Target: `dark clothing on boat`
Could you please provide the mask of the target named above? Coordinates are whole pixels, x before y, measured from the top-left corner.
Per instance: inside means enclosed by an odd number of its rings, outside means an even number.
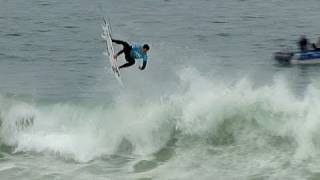
[[[308,39],[304,37],[303,37],[299,40],[298,44],[301,52],[303,52],[308,51],[308,47],[309,43]]]

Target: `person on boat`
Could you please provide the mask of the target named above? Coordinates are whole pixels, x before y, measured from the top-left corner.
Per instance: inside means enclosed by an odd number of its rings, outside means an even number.
[[[300,38],[300,39],[298,43],[299,47],[301,52],[305,52],[309,50],[309,48],[310,44],[308,39],[307,39],[305,35],[302,35]]]
[[[317,42],[312,44],[314,50],[319,51],[320,51],[320,37],[319,37]]]
[[[123,46],[123,49],[116,54],[114,54],[114,58],[117,59],[118,56],[123,53],[125,54],[125,58],[127,62],[119,67],[119,69],[128,67],[133,65],[134,63],[135,65],[135,59],[142,59],[143,61],[143,62],[142,66],[138,66],[140,70],[144,70],[147,64],[148,57],[147,54],[150,48],[148,44],[141,45],[139,44],[134,44],[130,45],[126,42],[119,40],[112,39],[112,42],[119,44]]]

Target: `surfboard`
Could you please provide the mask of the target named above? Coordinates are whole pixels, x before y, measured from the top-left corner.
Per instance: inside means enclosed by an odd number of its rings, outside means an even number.
[[[102,27],[103,31],[102,35],[101,35],[104,40],[105,40],[106,46],[106,52],[105,54],[107,58],[107,61],[109,61],[111,65],[111,69],[117,80],[120,84],[122,87],[123,85],[120,75],[120,71],[117,63],[115,58],[112,56],[116,53],[114,53],[114,49],[112,44],[111,27],[110,23],[107,20],[107,18],[103,18],[104,23],[103,23]]]

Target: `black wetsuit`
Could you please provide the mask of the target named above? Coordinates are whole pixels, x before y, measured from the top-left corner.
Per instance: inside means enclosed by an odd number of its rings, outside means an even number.
[[[308,45],[309,43],[307,39],[305,38],[301,38],[299,42],[298,42],[300,49],[301,53],[302,52],[308,51]]]
[[[126,42],[119,40],[112,39],[112,43],[113,41],[114,43],[119,44],[123,46],[123,49],[117,53],[117,57],[118,56],[123,53],[125,54],[125,58],[127,62],[127,63],[124,64],[119,67],[120,68],[122,68],[130,66],[134,64],[135,64],[135,59],[132,57],[131,57],[130,53],[132,49],[132,47]]]

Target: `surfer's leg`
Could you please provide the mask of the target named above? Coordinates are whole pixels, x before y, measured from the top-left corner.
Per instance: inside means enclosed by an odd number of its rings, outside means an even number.
[[[120,40],[112,39],[112,43],[113,42],[117,44],[124,44],[125,42]]]
[[[135,64],[135,62],[134,58],[130,57],[131,56],[126,56],[126,61],[128,62],[124,64],[119,67],[119,69],[131,66],[134,64]]]
[[[113,42],[117,44],[123,45],[124,49],[130,47],[130,45],[126,42],[119,40],[112,39],[112,43]]]
[[[128,62],[124,64],[119,67],[119,69],[128,67],[133,65],[134,64],[136,63],[134,62]]]
[[[130,52],[132,48],[128,43],[123,41],[119,40],[112,39],[113,42],[117,44],[123,45],[123,49],[117,53],[117,57],[118,56],[123,53],[125,53],[126,59],[130,56]]]

